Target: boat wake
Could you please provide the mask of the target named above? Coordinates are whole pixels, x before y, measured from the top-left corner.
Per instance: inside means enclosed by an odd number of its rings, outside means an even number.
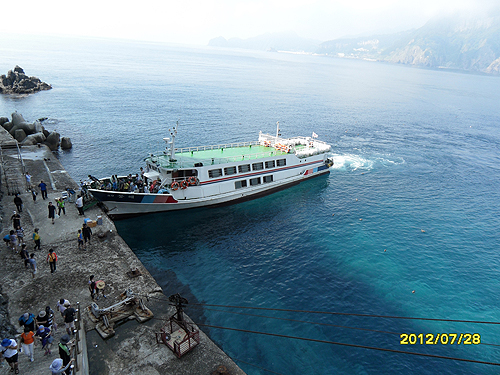
[[[386,166],[404,164],[404,158],[396,158],[396,160],[392,160],[385,157],[374,157],[369,159],[358,155],[351,154],[337,155],[332,155],[334,161],[334,165],[329,169],[340,169],[349,171],[364,170],[368,171],[373,169],[377,166]]]

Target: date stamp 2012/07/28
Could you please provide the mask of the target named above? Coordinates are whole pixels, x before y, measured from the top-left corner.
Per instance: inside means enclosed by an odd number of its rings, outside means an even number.
[[[477,333],[439,333],[435,334],[431,333],[402,333],[400,336],[400,345],[405,345],[477,345],[481,343],[481,335]]]

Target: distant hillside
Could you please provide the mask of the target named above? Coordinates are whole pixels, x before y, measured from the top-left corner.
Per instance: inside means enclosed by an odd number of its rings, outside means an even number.
[[[312,52],[317,49],[321,42],[315,40],[302,38],[293,33],[290,32],[286,33],[267,33],[256,37],[245,39],[235,38],[231,38],[227,40],[221,36],[210,40],[208,45],[216,47],[237,48],[257,50],[272,51],[282,50],[296,52]]]
[[[316,52],[340,57],[368,59],[435,68],[445,68],[500,74],[500,15],[482,18],[450,17],[433,19],[419,29],[396,34],[358,38],[340,39],[325,42],[320,45]]]

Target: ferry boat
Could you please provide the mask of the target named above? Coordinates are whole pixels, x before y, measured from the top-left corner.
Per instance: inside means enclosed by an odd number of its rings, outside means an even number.
[[[332,147],[319,139],[313,131],[312,137],[303,137],[281,138],[278,121],[276,136],[260,133],[257,141],[182,148],[175,148],[175,140],[179,123],[170,132],[171,138],[163,138],[167,145],[163,152],[151,155],[145,159],[147,169],[140,174],[121,177],[115,176],[98,180],[94,178],[87,186],[90,193],[107,207],[109,216],[114,219],[136,216],[144,214],[229,204],[252,199],[284,189],[311,178],[329,173],[334,161],[326,156]],[[133,192],[129,186],[131,179]]]

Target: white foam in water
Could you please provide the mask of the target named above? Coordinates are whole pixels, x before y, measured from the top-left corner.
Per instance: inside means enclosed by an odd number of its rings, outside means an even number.
[[[347,155],[333,155],[334,165],[330,168],[335,169],[346,169],[354,171],[358,169],[371,170],[373,167],[373,161],[369,160],[357,155],[345,154]]]
[[[404,158],[398,158],[398,160],[392,160],[385,158],[380,157],[376,157],[371,160],[358,155],[348,154],[343,155],[333,155],[334,164],[330,169],[344,169],[348,170],[353,171],[360,169],[365,170],[372,170],[376,162],[384,165],[395,165],[404,164]]]

